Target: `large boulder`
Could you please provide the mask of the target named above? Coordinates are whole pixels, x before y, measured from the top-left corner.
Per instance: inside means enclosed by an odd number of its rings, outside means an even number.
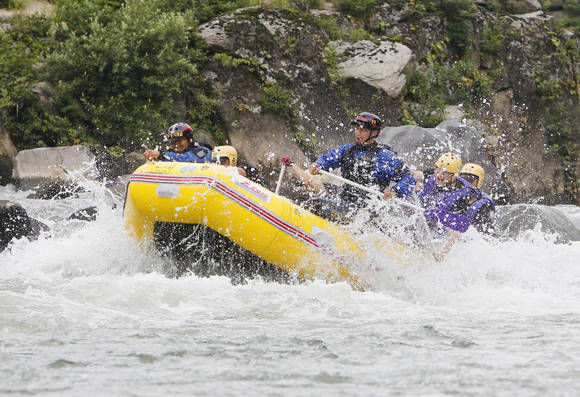
[[[10,242],[14,239],[27,238],[31,240],[37,239],[41,232],[48,230],[48,227],[41,222],[30,217],[29,216],[24,208],[18,204],[8,201],[0,200],[0,251],[3,251]]]
[[[108,181],[115,181],[119,176],[131,174],[140,166],[146,162],[142,153],[138,152],[132,152],[115,155],[105,150],[93,148],[91,151],[95,156],[95,163],[98,173],[99,178]]]
[[[206,66],[204,75],[211,83],[227,135],[224,140],[236,147],[244,158],[251,164],[261,167],[265,177],[274,183],[279,169],[279,161],[282,156],[290,156],[299,165],[307,164],[327,149],[352,141],[352,134],[349,130],[349,115],[343,103],[347,95],[349,102],[357,103],[361,110],[384,109],[386,114],[380,114],[386,121],[393,122],[400,118],[401,112],[387,93],[357,78],[346,79],[343,91],[339,92],[329,75],[325,61],[324,49],[329,40],[327,34],[310,20],[289,12],[252,8],[240,10],[232,14],[222,16],[200,26],[197,32],[207,43],[215,55]],[[286,94],[286,98],[272,104]]]
[[[495,225],[496,235],[501,238],[511,238],[516,239],[522,237],[527,233],[534,231],[542,233],[556,242],[580,241],[580,230],[574,225],[566,214],[553,207],[534,204],[516,204],[518,205],[497,206],[495,216]]]
[[[57,180],[67,180],[75,176],[93,179],[98,176],[94,167],[95,155],[91,153],[90,149],[81,145],[70,146],[51,148],[39,148],[20,151],[14,160],[13,179],[20,190],[27,190],[35,188],[44,183]]]
[[[516,14],[524,14],[529,13],[536,12],[542,9],[542,6],[538,0],[505,0],[505,6],[507,11]]]
[[[374,87],[384,91],[392,98],[398,98],[405,94],[407,81],[415,70],[414,55],[410,48],[400,43],[386,42],[381,42],[377,44],[367,40],[354,43],[338,42],[331,43],[335,48],[346,60],[338,64],[339,73],[342,77],[359,79]]]

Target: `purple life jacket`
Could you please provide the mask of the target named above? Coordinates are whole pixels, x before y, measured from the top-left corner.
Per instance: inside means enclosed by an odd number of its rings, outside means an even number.
[[[425,217],[432,222],[438,222],[451,229],[462,233],[468,230],[472,219],[464,215],[454,213],[449,210],[455,203],[473,193],[471,189],[465,185],[461,188],[449,191],[438,191],[435,181],[435,176],[431,175],[425,184],[423,191],[418,195],[424,207],[429,207],[425,211]],[[462,184],[467,181],[461,180]]]
[[[479,199],[470,205],[468,209],[467,215],[471,221],[474,219],[478,212],[484,205],[488,204],[491,211],[495,211],[495,206],[493,201],[486,193],[479,191],[481,194]]]
[[[474,193],[474,188],[469,185],[470,187],[464,185],[462,188],[446,191],[439,191],[435,182],[435,176],[431,175],[425,184],[423,191],[418,194],[419,197],[423,206],[427,208],[434,208],[444,210],[448,210],[458,201]],[[456,178],[463,184],[468,183],[460,177]]]
[[[476,188],[470,183],[464,179],[458,176],[457,179],[467,188],[471,190],[471,191],[477,199],[475,202],[470,205],[467,211],[467,216],[472,222],[478,212],[484,205],[488,204],[491,211],[495,211],[495,206],[493,200],[485,193],[479,189]]]

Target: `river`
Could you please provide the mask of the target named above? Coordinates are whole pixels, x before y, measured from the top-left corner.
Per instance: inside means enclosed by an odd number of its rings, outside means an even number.
[[[27,192],[17,192],[10,186],[0,188],[0,198],[21,203],[31,216],[47,224],[52,230],[36,241],[19,240],[0,255],[0,395],[105,395],[109,396],[208,395],[365,395],[422,395],[577,396],[580,383],[580,242],[557,244],[538,230],[498,244],[479,239],[458,243],[444,262],[418,266],[405,266],[389,269],[387,279],[377,281],[375,291],[357,292],[344,283],[329,284],[319,281],[290,284],[269,283],[254,279],[236,286],[226,277],[200,277],[166,278],[161,271],[165,259],[145,252],[124,233],[121,202],[111,209],[113,200],[104,188],[97,186],[82,197],[48,201],[26,199]],[[89,206],[95,199],[100,203],[98,220],[90,223],[66,219],[74,211]],[[567,206],[564,211],[575,221],[580,217],[580,208]]]

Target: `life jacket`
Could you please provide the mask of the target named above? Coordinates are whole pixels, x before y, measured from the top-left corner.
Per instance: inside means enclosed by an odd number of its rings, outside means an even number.
[[[425,215],[432,231],[438,234],[445,234],[445,230],[440,228],[439,223],[459,232],[464,233],[469,227],[471,220],[467,215],[469,198],[474,194],[474,190],[467,186],[460,180],[455,180],[453,188],[438,187],[435,182],[435,176],[431,175],[426,182],[423,190],[419,195],[423,207],[426,208]]]
[[[455,186],[451,188],[442,187],[438,187],[435,182],[435,175],[431,175],[425,184],[422,192],[418,195],[424,208],[435,208],[450,211],[457,210],[465,212],[467,209],[467,205],[463,204],[473,193],[472,189],[464,185],[459,179],[454,182]]]
[[[472,220],[474,219],[481,208],[485,205],[488,204],[491,211],[495,211],[495,206],[493,200],[485,193],[479,189],[475,188],[471,183],[460,177],[456,178],[467,188],[471,190],[471,196],[476,198],[476,201],[469,205],[466,215]]]
[[[205,146],[201,146],[196,142],[192,142],[188,147],[188,149],[181,153],[178,153],[172,150],[165,152],[160,155],[160,161],[170,161],[193,162],[198,163],[211,161],[211,151]]]
[[[340,162],[340,166],[343,177],[356,183],[366,186],[377,186],[381,192],[389,185],[390,180],[378,181],[372,176],[372,168],[375,164],[379,153],[384,150],[390,150],[390,147],[386,145],[380,145],[374,142],[369,145],[365,146],[358,144],[353,145],[346,150]],[[368,194],[352,186],[344,184],[340,195],[341,199],[351,202],[357,202],[362,199],[368,198]],[[354,156],[358,151],[364,153],[359,157]]]
[[[480,198],[469,206],[467,213],[468,217],[473,220],[476,216],[479,211],[483,206],[488,204],[491,211],[495,211],[495,205],[492,199],[485,193],[480,191]]]

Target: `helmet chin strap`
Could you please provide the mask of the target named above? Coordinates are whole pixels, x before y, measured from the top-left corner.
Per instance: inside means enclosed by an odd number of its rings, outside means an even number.
[[[366,143],[370,140],[374,140],[378,135],[373,136],[373,132],[375,131],[370,130],[369,129],[370,133],[367,139],[364,140],[361,144],[366,146],[367,145],[371,143]]]

